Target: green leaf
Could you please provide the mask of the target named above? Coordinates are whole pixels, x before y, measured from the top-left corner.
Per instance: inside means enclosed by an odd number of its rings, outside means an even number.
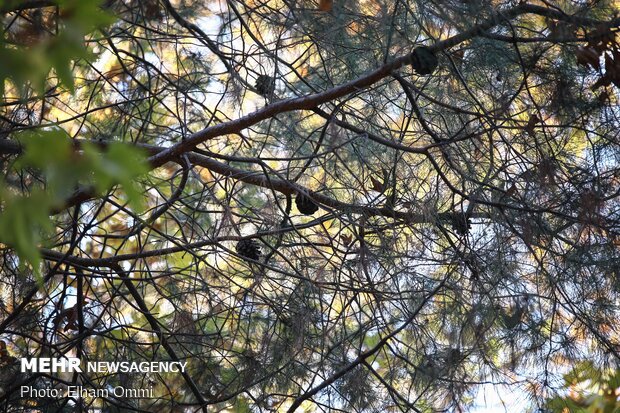
[[[87,34],[100,27],[110,24],[115,21],[114,17],[101,8],[102,1],[89,1],[66,0],[58,2],[60,18],[57,23],[58,32],[56,36],[48,39],[41,39],[39,43],[30,47],[9,45],[8,48],[0,38],[0,85],[0,96],[4,96],[4,86],[5,80],[10,79],[22,95],[26,87],[31,86],[39,93],[43,92],[50,70],[54,70],[61,85],[74,92],[74,76],[72,68],[73,61],[83,59],[91,62],[95,56],[86,46],[84,38]]]
[[[121,184],[127,196],[131,206],[139,212],[144,209],[139,182],[135,179],[149,170],[146,160],[146,153],[138,148],[123,143],[113,142],[108,147],[107,152],[101,153],[95,146],[88,144],[83,145],[84,153],[92,169],[93,174],[93,183],[95,187],[100,193],[106,191],[114,184]]]
[[[126,144],[118,143],[111,143],[103,159],[103,163],[99,166],[103,167],[110,180],[121,184],[127,196],[130,203],[135,210],[142,211],[144,208],[143,203],[143,199],[140,186],[136,178],[145,173],[149,170],[146,160],[146,156],[145,152],[135,147]]]
[[[101,152],[98,147],[90,144],[84,144],[82,153],[73,148],[72,141],[63,129],[54,129],[26,131],[16,134],[16,138],[24,147],[24,152],[13,165],[15,169],[33,168],[42,172],[45,179],[45,186],[41,188],[34,188],[30,195],[15,195],[7,189],[0,187],[3,211],[0,216],[0,241],[14,248],[20,258],[21,264],[28,262],[38,272],[40,257],[38,249],[44,234],[51,232],[53,228],[48,212],[55,206],[61,205],[79,184],[94,185],[100,193],[109,190],[111,186],[120,183],[123,187],[132,206],[138,210],[142,209],[142,197],[136,178],[148,170],[144,152],[129,145],[113,142],[105,152]]]
[[[16,168],[36,168],[42,171],[46,179],[46,188],[53,206],[62,204],[67,197],[74,191],[80,178],[88,175],[89,165],[80,159],[79,155],[72,147],[70,138],[63,129],[51,129],[49,130],[26,131],[15,136],[25,147],[24,152],[15,164]]]
[[[49,197],[44,191],[37,191],[28,196],[14,196],[7,190],[2,190],[1,197],[4,201],[4,208],[0,216],[0,241],[14,248],[20,259],[20,265],[23,269],[24,263],[29,263],[33,268],[35,275],[40,276],[39,267],[41,260],[38,248],[43,236],[51,232],[53,228],[48,212],[50,206]]]
[[[64,0],[58,2],[63,19],[69,28],[77,28],[85,34],[89,33],[96,29],[113,23],[115,19],[112,15],[106,12],[101,8],[103,1]]]
[[[594,382],[598,382],[601,377],[601,372],[597,369],[596,369],[591,361],[583,361],[578,364],[568,373],[564,377],[565,382],[567,386],[568,386],[590,380]]]

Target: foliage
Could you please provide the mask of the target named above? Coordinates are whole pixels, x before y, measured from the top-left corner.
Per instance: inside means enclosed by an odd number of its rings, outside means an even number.
[[[620,372],[616,371],[604,371],[596,367],[590,362],[582,362],[565,375],[564,379],[566,388],[569,389],[569,394],[565,396],[558,396],[551,398],[547,401],[547,409],[551,412],[563,412],[568,411],[572,412],[595,413],[599,413],[616,412],[620,410],[620,404],[617,399],[618,399],[617,391],[620,387]]]
[[[7,17],[9,21],[4,30],[6,35],[0,41],[0,60],[3,64],[0,68],[0,96],[4,94],[5,80],[8,79],[21,90],[27,85],[32,85],[39,93],[43,92],[48,73],[52,70],[56,73],[59,82],[72,91],[74,88],[74,80],[71,65],[75,59],[92,59],[92,55],[84,45],[84,36],[97,27],[113,22],[112,17],[100,8],[100,1],[61,0],[50,4],[55,7],[33,7],[31,13],[28,7],[25,8],[26,12]],[[2,10],[19,10],[22,5],[20,1],[3,0],[0,4]]]
[[[0,187],[0,195],[4,202],[4,206],[0,219],[0,241],[14,247],[20,258],[20,263],[28,262],[37,274],[39,270],[40,256],[38,249],[40,242],[51,235],[53,227],[49,214],[52,209],[64,207],[64,201],[73,194],[77,188],[94,186],[97,194],[103,195],[112,185],[119,183],[123,185],[129,200],[137,210],[143,209],[140,190],[135,178],[147,171],[143,152],[137,148],[119,143],[111,143],[105,152],[101,152],[93,145],[87,142],[83,143],[82,153],[77,154],[72,145],[69,137],[62,129],[54,130],[26,131],[15,134],[15,139],[24,146],[23,155],[16,159],[13,173],[23,175],[32,168],[43,173],[44,187],[32,186],[28,193],[20,194],[10,187]],[[38,179],[35,172],[33,178]]]
[[[0,344],[0,403],[5,411],[303,411],[474,411],[490,385],[503,386],[505,395],[529,399],[530,410],[607,411],[617,410],[620,277],[620,165],[618,106],[620,79],[620,23],[616,1],[572,2],[341,0],[198,1],[138,0],[0,2],[4,30],[0,43],[0,171]],[[19,372],[18,358],[69,356],[98,361],[187,360],[186,374],[52,374],[43,376]],[[17,395],[22,383],[43,389],[79,382],[95,388],[152,386],[155,398],[92,398],[53,400]]]

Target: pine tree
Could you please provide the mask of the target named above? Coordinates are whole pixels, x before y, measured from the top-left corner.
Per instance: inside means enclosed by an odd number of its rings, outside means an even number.
[[[591,405],[616,408],[620,279],[620,157],[618,107],[620,80],[619,10],[616,2],[386,1],[229,2],[108,0],[100,2],[2,2],[0,141],[0,399],[6,411],[68,411],[88,409],[87,403],[18,396],[21,384],[43,389],[65,385],[68,375],[20,372],[19,358],[74,355],[85,361],[188,361],[184,374],[81,374],[79,382],[97,388],[152,386],[154,399],[97,399],[91,408],[103,411],[470,411],[489,384],[501,385],[505,396],[531,401],[530,411]]]

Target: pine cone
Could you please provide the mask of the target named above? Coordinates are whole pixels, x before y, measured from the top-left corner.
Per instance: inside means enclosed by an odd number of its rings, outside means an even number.
[[[242,239],[237,243],[236,248],[236,252],[241,256],[245,258],[257,261],[261,255],[261,251],[259,245],[255,240],[251,239]]]
[[[430,75],[436,68],[438,64],[438,60],[436,56],[433,51],[429,48],[425,46],[419,46],[414,49],[411,58],[411,64],[416,73],[420,75]]]
[[[295,202],[298,210],[303,214],[308,215],[312,215],[318,211],[318,207],[312,200],[301,193],[296,194]]]
[[[260,95],[266,97],[270,96],[274,93],[275,89],[275,80],[273,77],[266,75],[259,75],[255,83],[255,87]]]
[[[464,214],[460,213],[455,213],[451,219],[451,223],[453,228],[458,234],[462,236],[466,235],[471,227],[471,223],[469,217]]]

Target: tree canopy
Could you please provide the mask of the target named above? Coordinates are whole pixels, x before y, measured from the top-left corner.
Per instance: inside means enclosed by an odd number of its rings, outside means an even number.
[[[616,1],[342,0],[163,0],[50,1],[0,0],[3,29],[0,47],[0,401],[2,411],[203,412],[474,412],[484,394],[495,392],[521,410],[613,412],[618,408],[620,345],[620,123],[618,105],[620,78],[619,6]],[[88,361],[187,361],[184,373],[21,373],[20,357],[70,357]],[[20,397],[19,387],[62,388],[74,383],[90,388],[152,387],[153,398],[93,397]]]

